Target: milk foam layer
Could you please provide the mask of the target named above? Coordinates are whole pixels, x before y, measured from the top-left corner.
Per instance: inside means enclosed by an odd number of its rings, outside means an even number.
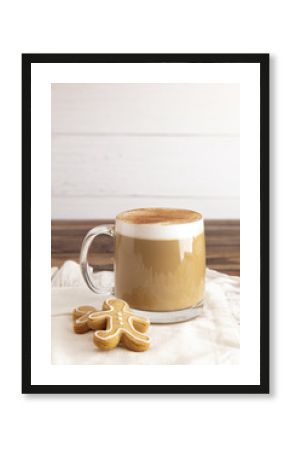
[[[175,240],[191,238],[203,233],[204,229],[202,214],[188,210],[161,208],[143,208],[124,212],[119,214],[116,219],[116,232],[122,235],[134,238],[156,240]]]

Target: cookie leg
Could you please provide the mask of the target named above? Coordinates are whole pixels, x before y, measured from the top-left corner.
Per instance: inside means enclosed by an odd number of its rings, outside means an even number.
[[[145,351],[149,348],[151,340],[150,337],[138,332],[134,330],[132,332],[128,330],[124,331],[122,336],[121,341],[124,346],[130,350],[137,352],[141,352]]]
[[[114,333],[110,332],[112,331],[103,330],[99,330],[101,331],[96,331],[94,334],[93,340],[95,345],[102,350],[109,350],[113,349],[118,346],[118,345],[120,341],[120,333],[121,332],[117,331]]]

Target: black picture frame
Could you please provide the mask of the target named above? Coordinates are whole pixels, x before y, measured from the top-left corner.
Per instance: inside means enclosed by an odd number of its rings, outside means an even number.
[[[269,54],[238,54],[230,53],[228,54],[22,54],[22,61],[22,229],[22,393],[36,393],[115,394],[226,394],[248,394],[269,393],[269,58]],[[31,385],[31,378],[31,67],[33,63],[145,63],[206,63],[210,64],[221,63],[260,63],[260,233],[260,385],[131,385]]]

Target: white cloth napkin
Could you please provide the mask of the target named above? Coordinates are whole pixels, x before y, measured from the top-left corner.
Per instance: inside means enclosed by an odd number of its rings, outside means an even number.
[[[79,265],[72,261],[68,261],[59,269],[52,267],[52,364],[59,364],[204,364],[239,364],[239,319],[240,281],[239,277],[229,276],[212,270],[206,269],[206,287],[204,305],[204,311],[202,315],[188,322],[166,325],[151,325],[149,332],[152,339],[152,346],[148,351],[141,353],[132,352],[120,347],[108,352],[100,351],[93,343],[92,332],[82,335],[78,335],[73,332],[71,312],[75,306],[91,304],[101,309],[103,302],[108,296],[96,295],[88,289],[82,277]],[[114,273],[105,271],[94,274],[95,282],[100,286],[105,287],[112,286]]]

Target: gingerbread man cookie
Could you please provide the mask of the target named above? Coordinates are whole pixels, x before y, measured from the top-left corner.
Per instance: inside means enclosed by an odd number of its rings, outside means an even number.
[[[96,330],[94,334],[94,344],[103,350],[110,350],[121,344],[133,351],[139,352],[147,350],[150,345],[150,337],[144,334],[148,328],[150,324],[148,319],[134,315],[130,310],[128,305],[124,300],[111,298],[104,302],[102,311],[98,311],[94,308],[90,306],[84,306],[77,308],[73,311],[73,316],[75,320],[74,329],[77,333],[82,333],[91,329]]]
[[[120,299],[109,299],[104,302],[103,311],[91,313],[88,317],[88,326],[94,330],[99,330],[94,333],[94,343],[100,348],[104,350],[114,348],[121,343],[130,350],[137,351],[144,351],[148,349],[150,344],[150,338],[143,333],[148,329],[150,323],[148,319],[136,316],[131,312],[127,303]]]
[[[86,305],[75,308],[74,309],[72,313],[74,321],[74,331],[79,334],[84,333],[90,330],[89,326],[88,325],[88,318],[91,313],[97,311],[97,309],[93,306],[89,305]]]

